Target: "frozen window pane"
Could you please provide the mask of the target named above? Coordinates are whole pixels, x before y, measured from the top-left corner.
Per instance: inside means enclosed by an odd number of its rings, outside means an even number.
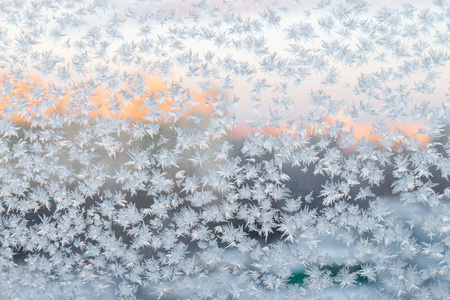
[[[363,0],[327,1],[260,0],[230,1],[102,1],[25,1],[1,1],[0,54],[0,286],[4,299],[275,299],[309,299],[340,298],[350,294],[357,298],[447,299],[450,288],[449,267],[450,225],[450,165],[448,64],[450,8],[448,1],[407,4],[386,1],[371,4]]]

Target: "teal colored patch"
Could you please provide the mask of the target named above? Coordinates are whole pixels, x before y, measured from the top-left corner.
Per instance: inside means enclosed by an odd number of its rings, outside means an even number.
[[[294,284],[303,285],[304,279],[308,277],[308,276],[304,270],[301,271],[294,271],[288,281],[287,284]],[[331,278],[332,278],[336,277],[340,270],[346,266],[342,265],[330,265],[322,268],[320,269],[323,270],[329,270],[331,273]],[[357,273],[356,283],[365,284],[369,283],[368,279],[364,276],[359,275],[359,273]],[[362,267],[360,265],[357,265],[349,267],[350,272],[354,273],[362,270]]]

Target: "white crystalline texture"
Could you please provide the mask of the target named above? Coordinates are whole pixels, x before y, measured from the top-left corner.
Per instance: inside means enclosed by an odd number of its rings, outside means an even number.
[[[449,47],[450,2],[442,0],[412,5],[386,1],[386,6],[369,5],[365,0],[319,1],[164,1],[86,0],[28,1],[0,1],[0,286],[2,299],[299,299],[340,298],[351,295],[356,299],[448,299],[450,288],[450,150]]]

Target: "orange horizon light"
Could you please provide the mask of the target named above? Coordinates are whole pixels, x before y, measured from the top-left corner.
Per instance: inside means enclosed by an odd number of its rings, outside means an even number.
[[[89,112],[89,116],[93,119],[100,115],[121,118],[129,118],[134,121],[141,121],[145,120],[145,116],[150,112],[149,108],[143,106],[144,100],[152,94],[158,95],[164,97],[164,101],[159,102],[155,108],[167,114],[173,109],[175,102],[173,98],[169,100],[168,93],[168,88],[159,76],[144,74],[145,93],[137,97],[133,96],[127,87],[123,88],[118,92],[114,93],[102,86],[98,87],[89,99],[94,106],[99,107]],[[43,79],[32,74],[29,81],[12,82],[12,86],[14,91],[9,94],[3,94],[0,104],[0,109],[4,115],[7,102],[15,97],[21,98],[26,100],[28,105],[25,109],[31,114],[41,114],[48,115],[58,112],[67,112],[70,98],[69,93],[61,97],[44,93],[43,96],[52,99],[54,102],[53,107],[43,112],[37,111],[31,111],[41,99],[37,100],[32,98],[32,93],[34,88],[41,88],[45,89],[48,85]],[[337,118],[324,120],[329,124],[339,121],[349,130],[352,128],[355,139],[365,138],[379,143],[380,137],[375,134],[371,134],[373,130],[373,125],[368,122],[355,122],[351,119],[339,115]],[[207,97],[214,98],[215,96],[213,92],[201,93],[194,90],[191,94],[193,101],[189,106],[188,110],[181,111],[181,114],[186,116],[198,111],[207,116],[213,114],[213,108],[205,102]],[[424,146],[433,140],[425,134],[417,134],[421,126],[418,122],[400,124],[397,128],[409,137],[414,136],[418,139],[420,146]],[[233,140],[241,139],[250,132],[259,130],[249,126],[244,123],[239,123],[235,128],[230,131],[228,137]],[[264,127],[259,129],[263,133],[269,135],[276,135],[284,132],[295,133],[295,131],[289,130],[284,126],[277,128]],[[12,117],[8,115],[7,119],[20,123],[30,123],[20,114],[22,113],[19,109]],[[120,107],[120,113],[112,112],[109,106],[113,97]],[[123,101],[121,91],[129,92],[132,97],[127,106]],[[306,130],[313,131],[307,125]],[[391,133],[395,130],[391,128]],[[0,81],[3,81],[4,76]]]
[[[162,94],[166,101],[159,102],[155,108],[159,109],[164,113],[169,113],[173,108],[175,104],[174,98],[169,99],[167,87],[159,77],[152,75],[145,75],[145,93],[137,97],[132,96],[132,99],[126,105],[122,97],[124,91],[129,92],[129,89],[123,88],[118,92],[114,93],[102,86],[98,87],[95,91],[89,98],[92,105],[99,108],[90,111],[89,116],[93,119],[100,115],[121,118],[129,118],[135,121],[140,120],[144,120],[150,109],[143,106],[144,100],[152,94]],[[31,75],[29,81],[24,80],[12,83],[12,87],[14,91],[9,94],[3,94],[0,103],[0,109],[5,115],[5,110],[8,102],[16,97],[25,100],[27,105],[26,109],[29,114],[34,115],[40,115],[41,111],[32,111],[42,99],[33,99],[32,94],[34,88],[40,88],[44,87],[44,92],[47,84],[39,77]],[[193,112],[199,111],[207,116],[212,113],[212,108],[207,106],[205,99],[207,97],[214,98],[214,92],[202,93],[195,91],[190,92],[194,103],[189,103],[189,109],[180,112],[184,115],[189,115]],[[51,108],[46,110],[43,114],[48,115],[58,112],[69,112],[70,93],[66,94],[62,97],[58,97],[54,95],[43,93],[42,98],[51,98],[54,102]],[[17,111],[11,116],[6,116],[7,119],[20,123],[30,123],[21,115],[21,111]],[[110,106],[112,98],[119,104],[120,112],[113,112]],[[1,83],[4,78],[0,78]]]

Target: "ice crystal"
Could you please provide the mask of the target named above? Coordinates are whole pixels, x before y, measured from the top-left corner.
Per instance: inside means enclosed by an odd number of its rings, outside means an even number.
[[[3,299],[274,299],[377,298],[447,299],[450,288],[450,242],[449,133],[450,106],[448,80],[450,5],[446,0],[401,5],[394,1],[381,5],[360,0],[322,1],[164,1],[86,0],[26,1],[1,1],[0,6],[0,92],[0,285]]]

